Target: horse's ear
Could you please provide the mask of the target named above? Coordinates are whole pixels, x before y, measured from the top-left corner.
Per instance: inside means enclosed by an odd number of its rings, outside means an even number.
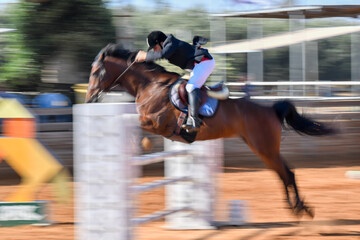
[[[100,61],[102,61],[104,58],[104,54],[105,56],[104,52],[101,52],[99,55],[97,60]]]
[[[104,51],[100,51],[102,52],[99,52],[97,56],[95,58],[92,64],[93,67],[95,65],[98,64],[99,61],[103,61],[104,57]]]

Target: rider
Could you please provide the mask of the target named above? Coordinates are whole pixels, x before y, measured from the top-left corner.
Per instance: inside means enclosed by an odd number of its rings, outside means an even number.
[[[215,61],[209,53],[207,49],[201,48],[201,45],[206,44],[207,39],[197,36],[194,37],[193,41],[193,45],[175,38],[172,34],[166,35],[160,31],[153,31],[147,36],[148,52],[140,51],[137,55],[135,60],[138,62],[148,61],[152,61],[160,59],[166,59],[171,63],[183,69],[191,70],[190,78],[186,86],[189,97],[189,112],[190,114],[186,123],[183,127],[189,132],[198,131],[202,122],[199,118],[200,98],[200,89],[214,69],[215,65]],[[152,48],[154,52],[149,52]]]

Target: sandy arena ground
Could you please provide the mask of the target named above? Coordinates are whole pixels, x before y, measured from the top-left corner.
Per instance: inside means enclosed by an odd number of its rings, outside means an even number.
[[[291,239],[309,239],[313,240],[328,239],[341,240],[360,239],[360,180],[345,178],[345,172],[351,170],[360,170],[360,158],[357,154],[340,155],[322,156],[324,157],[315,156],[298,159],[293,158],[291,164],[295,169],[298,184],[301,194],[305,197],[308,204],[315,208],[315,218],[312,220],[306,217],[298,219],[292,215],[285,204],[282,184],[273,172],[265,168],[261,162],[255,157],[250,157],[245,161],[229,158],[224,167],[224,173],[219,176],[221,190],[219,196],[221,205],[226,206],[227,201],[237,199],[248,200],[250,219],[247,225],[239,227],[224,227],[217,230],[178,231],[163,229],[164,221],[158,221],[146,224],[136,229],[137,240],[230,240]],[[25,226],[6,228],[0,228],[0,240],[70,240],[74,239],[74,226],[73,203],[70,204],[52,204],[52,219],[58,223],[48,227],[31,226]],[[140,195],[140,214],[144,214],[164,208],[163,189],[150,192]],[[145,168],[143,182],[151,181],[162,177],[162,165]],[[4,198],[7,194],[16,188],[16,180],[3,179],[0,183],[0,197]],[[45,186],[39,194],[38,199],[52,199],[52,194],[50,186]],[[226,215],[226,211],[219,214]]]

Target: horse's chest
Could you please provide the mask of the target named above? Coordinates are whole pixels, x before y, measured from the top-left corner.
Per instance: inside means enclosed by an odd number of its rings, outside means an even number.
[[[159,124],[159,120],[161,119],[161,115],[162,111],[161,110],[151,109],[145,109],[147,110],[141,109],[139,112],[138,110],[140,122],[142,127],[144,126],[151,127],[157,127]]]
[[[137,111],[140,116],[140,122],[142,128],[151,132],[160,134],[164,131],[167,131],[163,128],[168,128],[170,118],[173,111],[168,97],[168,93],[165,88],[157,87],[153,85],[145,89],[140,96],[136,99]]]
[[[169,106],[165,106],[161,107],[157,106],[158,107],[148,108],[144,108],[138,109],[140,123],[142,128],[153,133],[161,134],[163,130],[164,132],[169,126],[169,121],[171,114],[171,110],[170,112]]]

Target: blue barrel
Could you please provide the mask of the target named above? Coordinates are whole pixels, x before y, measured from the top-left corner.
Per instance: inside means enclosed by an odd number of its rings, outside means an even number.
[[[72,103],[68,97],[62,94],[56,93],[46,93],[36,96],[33,100],[33,107],[38,108],[67,108],[71,107]],[[42,116],[38,116],[41,123],[57,122],[69,122],[73,121],[71,115],[46,115]]]

